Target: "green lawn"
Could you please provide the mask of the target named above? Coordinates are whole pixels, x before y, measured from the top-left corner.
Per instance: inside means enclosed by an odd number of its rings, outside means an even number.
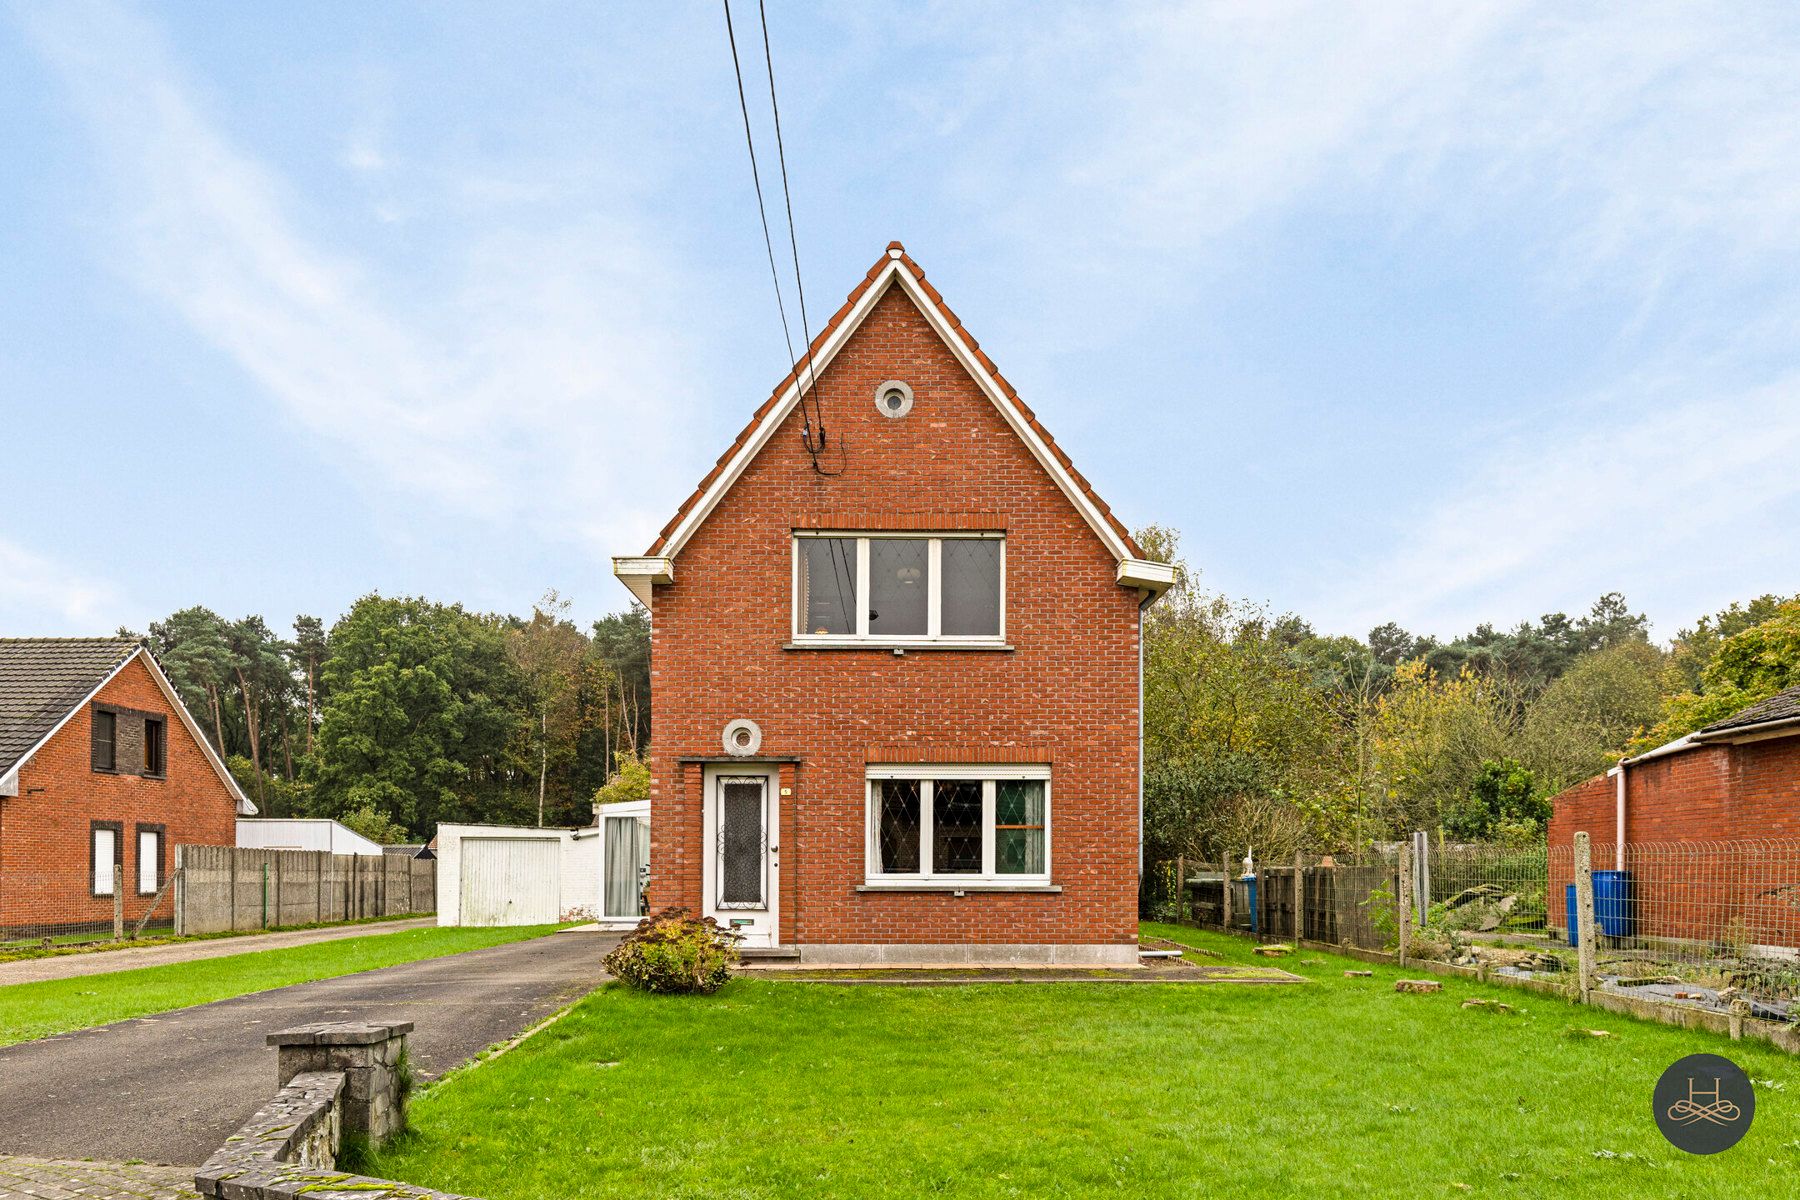
[[[1397,970],[1376,966],[1374,979],[1345,979],[1350,960],[1306,954],[1282,963],[1313,980],[1308,986],[1055,984],[906,988],[737,980],[713,998],[652,997],[610,985],[512,1053],[448,1077],[416,1101],[414,1134],[377,1153],[377,1174],[496,1200],[546,1197],[1209,1196],[1772,1196],[1800,1165],[1800,1062],[1771,1049],[1573,1007],[1551,998],[1448,978],[1440,995],[1396,995]],[[1694,1159],[1664,1143],[1649,1117],[1652,1083],[1675,1058],[1703,1049],[1728,1055],[1760,1081],[1755,1127],[1734,1150]],[[1224,951],[1225,961],[1253,962],[1241,940],[1150,925],[1145,931]],[[1520,1017],[1458,1007],[1470,995],[1501,999],[1527,1010]],[[1614,1030],[1616,1040],[1570,1039],[1570,1026]]]
[[[187,962],[0,987],[0,1046],[240,995],[541,936],[557,926],[497,928],[421,928]]]

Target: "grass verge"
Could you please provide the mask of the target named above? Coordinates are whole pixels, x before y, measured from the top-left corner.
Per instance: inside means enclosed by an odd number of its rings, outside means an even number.
[[[1304,952],[1278,964],[1312,980],[1307,987],[1061,984],[899,988],[736,980],[711,999],[649,996],[609,986],[509,1054],[427,1090],[414,1104],[415,1134],[373,1155],[376,1174],[493,1199],[606,1197],[1257,1195],[1677,1197],[1769,1194],[1769,1183],[1800,1168],[1800,1063],[1768,1047],[1633,1020],[1454,978],[1437,995],[1396,995],[1397,969]],[[1650,1118],[1651,1087],[1665,1066],[1697,1050],[1726,1054],[1759,1080],[1756,1125],[1734,1150],[1693,1158],[1664,1143]],[[1207,962],[1256,965],[1245,941],[1200,931],[1148,925],[1144,932],[1217,951]],[[1506,1001],[1523,1014],[1459,1007],[1469,997]],[[1614,1039],[1570,1039],[1569,1028],[1609,1029]],[[1344,978],[1345,968],[1373,970],[1372,978]]]
[[[187,962],[0,987],[0,1046],[260,991],[527,939],[554,931],[557,925],[501,928],[421,928]]]
[[[433,916],[429,913],[404,913],[342,921],[318,922],[276,926],[264,929],[227,931],[177,936],[165,931],[148,930],[144,936],[116,941],[92,934],[76,934],[50,938],[48,947],[41,939],[24,939],[0,944],[0,963],[173,945],[328,928],[341,928],[388,923]]]

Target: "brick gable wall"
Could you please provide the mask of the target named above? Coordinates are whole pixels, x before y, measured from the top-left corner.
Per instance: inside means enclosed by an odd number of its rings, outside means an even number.
[[[125,915],[133,923],[152,901],[137,894],[137,825],[164,826],[162,879],[173,871],[174,847],[179,843],[229,845],[235,842],[235,802],[141,661],[133,661],[100,691],[95,702],[131,712],[161,714],[166,720],[166,772],[160,780],[136,775],[142,761],[142,722],[127,714],[119,717],[118,773],[106,774],[91,769],[92,705],[86,705],[21,768],[18,797],[0,797],[0,931],[111,924],[114,900],[91,895],[90,834],[93,821],[119,822],[122,827]],[[172,916],[172,899],[166,896],[154,919],[160,922]]]
[[[1138,596],[1115,582],[1112,556],[903,294],[891,289],[821,377],[817,390],[833,444],[824,459],[837,478],[816,475],[801,444],[799,414],[793,413],[679,554],[675,584],[656,588],[653,615],[652,904],[702,908],[702,765],[681,758],[720,755],[720,731],[731,718],[753,718],[763,729],[762,755],[800,760],[780,768],[781,799],[781,936],[784,943],[1127,943],[1136,939]],[[1006,535],[1006,651],[790,650],[793,529],[851,525],[868,528],[1005,529]],[[1052,877],[1061,894],[869,894],[855,891],[864,879],[866,763],[896,761],[1052,763]],[[895,421],[875,411],[875,387],[894,377],[912,385],[916,402],[910,416]]]

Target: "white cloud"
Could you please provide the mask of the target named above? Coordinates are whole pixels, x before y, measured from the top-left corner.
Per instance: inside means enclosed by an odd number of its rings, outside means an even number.
[[[0,628],[12,635],[90,634],[109,631],[117,625],[120,608],[115,589],[110,584],[87,577],[0,535]]]
[[[134,14],[105,3],[37,9],[25,14],[43,54],[62,73],[113,174],[122,235],[121,271],[231,358],[299,425],[357,460],[356,472],[378,490],[390,489],[507,527],[529,527],[535,536],[577,539],[594,551],[636,549],[664,517],[639,505],[640,486],[678,458],[679,397],[685,393],[678,322],[661,319],[657,296],[668,296],[674,271],[651,250],[644,230],[625,216],[583,214],[545,231],[488,227],[471,238],[448,291],[418,299],[412,279],[385,280],[375,268],[307,233],[288,184],[230,142],[185,87],[156,29]],[[371,170],[386,161],[370,134],[360,130],[351,141],[349,164]],[[632,454],[617,451],[626,430]]]

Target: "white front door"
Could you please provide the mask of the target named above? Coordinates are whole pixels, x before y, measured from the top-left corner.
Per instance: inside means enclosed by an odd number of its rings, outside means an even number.
[[[725,928],[739,934],[745,947],[772,947],[778,945],[778,791],[775,768],[748,763],[742,767],[727,765],[707,768],[704,833],[706,850],[704,861],[705,912]]]

